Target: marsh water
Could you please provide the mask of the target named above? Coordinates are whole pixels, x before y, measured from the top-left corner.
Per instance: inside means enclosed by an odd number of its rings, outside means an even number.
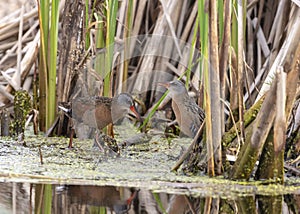
[[[159,190],[150,190],[146,188],[133,187],[81,185],[38,184],[9,182],[2,182],[0,185],[0,213],[179,213],[207,213],[207,210],[212,210],[217,208],[212,205],[217,203],[219,207],[215,213],[299,213],[300,205],[300,192],[298,191],[288,194],[276,194],[272,195],[258,194],[239,194],[236,188],[236,194],[230,193],[218,196],[214,194],[210,196],[210,188],[201,190],[202,194],[196,194],[192,192],[183,194],[177,193],[172,193],[171,189],[167,192]],[[174,192],[177,192],[175,187]]]
[[[210,213],[299,213],[300,207],[300,180],[295,177],[286,177],[284,185],[276,184],[271,181],[255,181],[243,182],[227,180],[223,177],[211,178],[204,175],[194,176],[186,176],[179,169],[176,173],[170,170],[186,148],[191,139],[175,138],[169,143],[161,135],[143,136],[148,139],[143,143],[122,148],[119,155],[110,154],[101,152],[93,146],[94,140],[74,139],[74,148],[70,149],[66,148],[68,144],[68,138],[35,136],[27,133],[25,139],[22,143],[10,138],[0,138],[0,214],[4,213]],[[127,133],[116,136],[119,142],[127,141],[121,137],[130,137],[132,133]],[[120,127],[117,133],[123,133]]]

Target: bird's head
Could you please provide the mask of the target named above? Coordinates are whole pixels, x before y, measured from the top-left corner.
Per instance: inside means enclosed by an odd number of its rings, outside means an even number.
[[[160,85],[165,87],[165,88],[169,89],[169,90],[172,96],[173,95],[177,95],[187,93],[187,91],[184,84],[179,80],[174,80],[174,81],[163,83],[157,83]]]
[[[133,99],[131,95],[127,93],[122,93],[114,97],[114,98],[112,102],[112,117],[114,121],[121,119],[123,117],[131,111],[136,117],[139,120],[141,120],[140,114],[137,111],[135,107]]]

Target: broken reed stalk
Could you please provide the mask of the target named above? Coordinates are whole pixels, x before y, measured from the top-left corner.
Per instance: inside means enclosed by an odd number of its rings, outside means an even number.
[[[259,101],[254,104],[251,108],[246,111],[244,117],[245,118],[244,125],[246,129],[255,119],[260,110],[260,109],[265,97],[262,97]],[[237,136],[237,134],[241,132],[240,131],[240,127],[239,120],[236,125],[237,130],[238,132],[237,133],[235,128],[234,126],[222,136],[222,144],[225,150],[229,145]]]
[[[260,157],[259,162],[258,168],[254,177],[259,180],[262,179],[271,179],[282,184],[284,180],[284,170],[283,166],[284,162],[283,155],[284,157],[284,150],[286,130],[285,115],[285,110],[286,104],[285,100],[286,94],[285,90],[286,84],[284,83],[286,78],[286,73],[284,73],[282,68],[279,67],[277,71],[276,78],[273,83],[276,84],[276,97],[275,114],[274,125],[268,135],[267,139],[265,140],[265,144]]]
[[[236,161],[230,174],[230,179],[244,179],[248,180],[249,179],[258,158],[261,153],[264,144],[272,127],[275,116],[275,111],[276,89],[276,81],[273,81],[271,88],[267,94],[265,99],[254,123],[250,126],[246,132],[245,142],[239,155]]]
[[[289,51],[293,57],[287,57],[281,61],[282,65],[286,68],[287,76],[287,87],[280,84],[279,88],[276,91],[272,90],[269,91],[267,97],[271,93],[276,93],[276,110],[278,107],[281,111],[276,113],[276,121],[274,127],[274,132],[269,132],[262,154],[260,160],[260,164],[256,173],[256,179],[274,179],[278,182],[284,182],[284,172],[283,166],[284,162],[283,158],[283,154],[285,147],[285,133],[286,125],[285,121],[290,117],[292,107],[295,100],[296,99],[297,83],[299,79],[299,75],[300,71],[299,67],[300,49],[300,45],[298,44],[291,49]],[[250,128],[246,128],[246,133],[253,133],[254,136],[256,131],[255,131],[250,125]],[[253,155],[248,158],[252,161]],[[266,112],[262,108],[261,112]],[[276,112],[275,111],[272,106],[272,111]],[[239,156],[245,156],[244,153]],[[253,161],[254,161],[258,158],[255,157]],[[240,161],[241,157],[236,161]],[[249,166],[245,165],[245,169]],[[270,115],[267,119],[272,117]],[[239,164],[236,162],[235,166]],[[276,78],[277,80],[282,78]],[[267,108],[267,111],[271,110]],[[247,136],[246,139],[250,139]],[[280,143],[277,141],[281,141]],[[260,120],[256,119],[258,121]]]
[[[258,170],[256,173],[256,179],[273,179],[278,182],[283,183],[284,181],[284,153],[285,149],[286,123],[287,119],[290,118],[292,106],[293,106],[296,98],[297,84],[299,80],[300,68],[299,70],[300,48],[300,44],[297,45],[299,46],[292,51],[294,57],[288,58],[285,62],[285,66],[288,78],[284,77],[286,75],[279,67],[277,76],[281,76],[282,84],[278,81],[278,87],[277,93],[279,97],[276,103],[276,109],[279,109],[276,113],[276,117],[274,127],[274,135],[272,132],[269,137],[266,145],[263,151]],[[286,84],[284,83],[286,79]]]

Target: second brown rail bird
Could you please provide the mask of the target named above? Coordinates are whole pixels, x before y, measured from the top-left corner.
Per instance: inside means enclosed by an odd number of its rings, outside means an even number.
[[[83,97],[76,99],[72,102],[72,116],[77,122],[82,123],[89,126],[89,127],[96,128],[100,130],[104,128],[108,125],[116,122],[120,119],[124,118],[130,111],[134,113],[136,117],[140,120],[140,116],[135,107],[132,96],[127,93],[122,93],[112,98],[108,97],[97,96],[93,97]]]
[[[198,106],[193,98],[190,97],[187,90],[182,82],[178,80],[175,80],[170,82],[164,83],[158,83],[161,85],[168,89],[169,89],[172,100],[172,108],[175,114],[176,120],[178,123],[181,131],[186,135],[193,138],[197,132],[204,120],[205,116],[203,109]]]
[[[97,128],[95,129],[101,130],[107,126],[107,125],[112,124],[125,117],[130,111],[134,113],[138,120],[141,121],[141,118],[135,107],[133,99],[131,95],[127,93],[122,93],[112,98],[108,97],[97,96],[93,97],[81,97],[76,99],[72,101],[72,117],[77,124],[82,123],[92,128]],[[71,141],[69,147],[73,147]]]

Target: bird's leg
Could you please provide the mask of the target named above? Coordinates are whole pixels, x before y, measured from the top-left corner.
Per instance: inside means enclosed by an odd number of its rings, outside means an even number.
[[[166,124],[169,126],[175,125],[174,126],[178,124],[177,120],[175,120]]]
[[[102,136],[102,140],[105,144],[105,146],[107,146],[110,152],[111,151],[112,151],[118,155],[120,155],[120,150],[118,145],[115,139],[107,135],[102,135],[101,138]]]
[[[98,130],[97,129],[96,134],[94,140],[96,145],[97,145],[102,152],[106,153],[106,151],[112,151],[118,155],[120,155],[120,152],[119,147],[115,139],[105,134],[99,134]],[[108,150],[107,148],[108,146]]]
[[[175,164],[172,168],[171,171],[177,171],[177,170],[188,156],[191,152],[193,150],[194,146],[197,142],[200,137],[203,133],[203,131],[205,124],[205,120],[204,120],[199,129],[197,132],[197,133],[189,147],[187,149],[177,162]]]
[[[104,141],[100,140],[99,139],[100,135],[99,137],[99,132],[97,129],[95,135],[94,140],[94,144],[95,144],[99,147],[100,151],[105,152],[105,150],[103,146],[103,142]],[[103,141],[101,142],[99,141]]]
[[[73,127],[72,126],[70,134],[70,138],[68,148],[73,148],[72,143],[73,143],[74,133],[75,131]]]
[[[114,138],[113,125],[111,124],[110,123],[107,127],[107,134],[113,138]]]
[[[71,118],[68,118],[71,120],[69,120],[71,124],[70,127],[71,129],[70,134],[70,138],[68,147],[69,149],[73,148],[73,144],[72,146],[75,132],[75,123],[74,125],[75,121]]]

